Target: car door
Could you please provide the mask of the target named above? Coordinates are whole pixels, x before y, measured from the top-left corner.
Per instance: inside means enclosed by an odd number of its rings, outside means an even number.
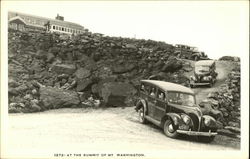
[[[155,103],[154,118],[159,121],[160,121],[165,114],[166,112],[166,93],[160,89],[158,89],[157,94],[155,100],[156,100]]]
[[[148,114],[149,116],[154,118],[154,114],[156,101],[155,97],[156,95],[156,87],[154,86],[150,86],[149,90],[148,99]]]

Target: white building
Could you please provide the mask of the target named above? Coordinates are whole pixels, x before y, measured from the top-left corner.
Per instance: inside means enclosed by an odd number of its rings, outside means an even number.
[[[55,19],[53,19],[27,14],[16,12],[10,12],[12,11],[8,12],[8,16],[9,28],[10,28],[22,31],[23,30],[47,30],[47,31],[63,33],[68,34],[79,34],[88,31],[87,29],[80,25],[75,23],[64,21],[64,17],[57,15]]]

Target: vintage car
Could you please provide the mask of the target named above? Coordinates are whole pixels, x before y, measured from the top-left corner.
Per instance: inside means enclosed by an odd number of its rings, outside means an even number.
[[[216,78],[218,74],[219,73],[215,72],[216,67],[215,62],[214,60],[203,60],[195,63],[194,74],[194,76],[191,76],[190,79],[190,86],[191,88],[196,86],[205,85],[209,85],[207,86],[212,87],[215,82],[216,82]]]
[[[212,117],[207,115],[203,115],[200,108],[196,103],[196,100],[194,92],[191,89],[178,84],[167,82],[155,80],[141,80],[139,98],[135,108],[139,113],[139,122],[144,123],[150,122],[162,128],[163,128],[165,135],[172,138],[176,138],[180,134],[184,134],[192,136],[196,136],[204,142],[211,142],[214,138],[217,133],[217,125],[216,120]]]

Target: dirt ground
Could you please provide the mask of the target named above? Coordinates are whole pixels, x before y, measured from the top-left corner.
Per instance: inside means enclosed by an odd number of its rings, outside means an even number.
[[[166,137],[161,129],[151,124],[144,125],[139,123],[138,116],[133,107],[128,107],[123,109],[119,108],[94,109],[92,108],[64,109],[52,110],[40,113],[28,114],[13,114],[9,115],[9,127],[8,138],[10,139],[8,142],[8,154],[12,154],[13,156],[28,155],[32,152],[41,153],[49,152],[53,153],[58,152],[109,151],[115,151],[132,150],[136,151],[147,150],[153,151],[178,150],[240,150],[240,143],[239,139],[231,138],[218,135],[213,142],[208,144],[199,142],[194,138],[183,136],[178,139],[173,139]]]
[[[212,143],[201,143],[196,140],[196,138],[191,138],[187,136],[182,136],[177,139],[173,139],[166,137],[161,129],[151,124],[144,125],[139,123],[138,116],[133,107],[127,107],[125,108],[101,108],[95,109],[91,108],[63,109],[51,110],[43,112],[30,114],[9,114],[8,144],[6,146],[8,156],[15,158],[18,156],[29,156],[32,154],[40,157],[50,155],[50,156],[56,153],[65,153],[106,151],[110,152],[115,151],[121,152],[125,150],[142,153],[163,151],[176,150],[229,150],[240,150],[240,139],[217,135],[215,139]],[[224,83],[227,74],[233,67],[224,62],[217,62],[217,70],[219,74],[217,82],[213,88],[195,88],[194,90],[197,95],[198,102],[204,99],[210,91],[217,89],[220,85]]]

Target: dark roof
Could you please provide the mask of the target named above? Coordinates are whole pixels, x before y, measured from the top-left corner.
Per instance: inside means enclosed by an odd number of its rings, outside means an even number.
[[[216,62],[213,60],[202,60],[197,62],[196,61],[195,66],[210,66],[214,64]]]
[[[10,11],[9,13],[15,14],[21,17],[23,16],[28,17],[29,17],[45,22],[43,23],[48,23],[46,22],[50,21],[50,24],[59,25],[65,27],[77,29],[82,30],[84,29],[84,27],[78,24],[66,21],[63,21],[49,18],[37,16],[24,13],[14,12]],[[35,25],[31,23],[25,20],[25,22],[29,25]]]
[[[190,88],[177,84],[163,81],[155,80],[141,80],[141,82],[146,83],[152,84],[166,91],[175,91],[187,93],[191,94],[195,94],[194,93]]]

